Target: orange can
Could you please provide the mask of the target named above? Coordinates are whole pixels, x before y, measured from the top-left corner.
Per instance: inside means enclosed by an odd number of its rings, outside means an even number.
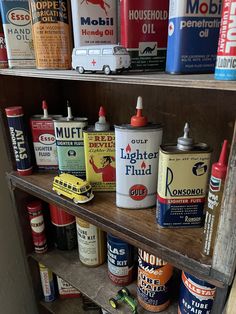
[[[138,300],[141,306],[146,310],[153,312],[160,312],[164,310],[168,307],[170,303],[170,299],[169,295],[170,285],[173,272],[173,266],[159,258],[139,248],[138,253],[138,271],[137,292]]]

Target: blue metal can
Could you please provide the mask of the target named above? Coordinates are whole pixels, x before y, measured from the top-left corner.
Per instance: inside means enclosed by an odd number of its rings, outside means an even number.
[[[185,272],[182,272],[182,280],[180,288],[180,293],[178,309],[178,314],[186,314],[193,313],[210,314],[213,304],[214,297],[215,295],[216,287]]]
[[[23,108],[20,106],[11,107],[4,108],[7,116],[10,134],[15,157],[17,170],[19,174],[23,176],[32,174],[32,170],[31,157],[25,125],[23,117],[24,116],[23,112]]]
[[[43,264],[39,263],[40,275],[43,293],[45,302],[51,302],[55,300],[56,298],[56,292],[53,277],[53,273],[46,267]]]

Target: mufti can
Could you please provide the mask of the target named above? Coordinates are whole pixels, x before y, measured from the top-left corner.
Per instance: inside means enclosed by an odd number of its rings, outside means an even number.
[[[23,109],[20,105],[15,107],[11,107],[5,108],[6,115],[8,120],[8,124],[15,158],[17,170],[20,175],[28,175],[32,174],[32,170],[31,155],[28,142],[27,134],[25,126]]]
[[[53,225],[54,243],[57,248],[63,250],[70,250],[74,249],[77,245],[76,225],[75,218],[75,217],[69,214],[57,206],[50,203],[49,207],[50,209],[51,221]]]
[[[45,302],[51,302],[55,300],[56,298],[56,293],[54,281],[53,277],[53,273],[47,267],[40,263],[39,262],[40,275],[43,293]]]
[[[61,277],[57,276],[57,280],[58,288],[60,299],[75,298],[77,298],[81,296],[81,294],[78,290],[71,286],[68,282],[64,281]]]
[[[203,143],[194,143],[192,138],[189,137],[189,126],[186,122],[184,129],[184,136],[178,138],[177,145],[164,145],[160,147],[159,166],[159,172],[157,196],[158,200],[157,205],[157,222],[162,227],[201,227],[203,222],[203,212],[205,200],[208,176],[209,166],[211,154],[211,150],[207,144]]]
[[[137,114],[131,118],[131,124],[116,126],[115,127],[116,159],[116,206],[123,208],[145,208],[155,206],[156,202],[156,192],[158,168],[158,153],[162,138],[162,129],[161,125],[148,123],[146,117],[142,116],[142,98],[138,97],[137,110]]]
[[[124,286],[128,285],[133,281],[134,273],[134,247],[118,238],[108,233],[107,238],[107,243],[108,265],[108,275],[112,282],[116,285],[120,286]]]
[[[170,302],[170,288],[171,280],[173,272],[173,266],[169,264],[161,259],[139,248],[138,255],[138,271],[137,292],[138,300],[140,304],[145,310],[153,312],[160,312],[164,310],[169,306]]]
[[[37,253],[43,253],[47,251],[47,244],[45,232],[45,227],[42,209],[42,205],[41,201],[37,200],[32,202],[27,205],[28,215],[29,213],[30,224],[32,232],[32,236],[36,254]]]
[[[178,314],[183,314],[196,313],[207,314],[211,313],[211,311],[216,290],[216,287],[185,272],[182,272],[182,280],[180,288],[180,293],[178,309]]]

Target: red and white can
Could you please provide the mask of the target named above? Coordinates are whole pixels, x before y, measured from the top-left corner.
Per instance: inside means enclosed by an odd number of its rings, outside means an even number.
[[[61,299],[72,298],[77,298],[81,296],[81,295],[80,291],[79,291],[73,287],[67,282],[62,279],[61,277],[57,276],[58,289],[59,293]]]
[[[45,232],[45,228],[43,215],[42,210],[42,205],[41,201],[37,200],[35,200],[27,205],[28,215],[29,213],[30,224],[32,232],[32,236],[36,254],[37,253],[43,253],[47,251],[47,244]]]
[[[6,68],[8,67],[8,63],[6,47],[5,39],[3,31],[2,23],[1,19],[1,15],[0,18],[0,68]]]

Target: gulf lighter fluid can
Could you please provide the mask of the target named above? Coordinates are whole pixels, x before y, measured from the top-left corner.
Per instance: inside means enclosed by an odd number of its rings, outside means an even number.
[[[45,302],[51,302],[55,300],[56,298],[56,293],[54,281],[53,274],[47,267],[40,263],[39,264],[40,276],[41,280],[42,288]]]
[[[23,110],[22,106],[11,107],[5,108],[11,138],[12,144],[13,149],[15,157],[17,171],[18,171],[19,175],[28,175],[32,174],[31,154],[30,151],[27,134],[25,126]]]
[[[221,17],[222,0],[170,0],[169,11],[168,41],[167,48],[167,54],[166,71],[173,74],[184,73],[203,73],[214,72],[217,51],[217,47]]]
[[[75,48],[86,45],[107,44],[117,44],[117,1],[111,0],[71,0],[72,11],[72,15],[74,38],[74,46]]]
[[[178,138],[177,145],[173,144],[169,145],[164,145],[160,147],[159,166],[158,188],[157,191],[157,222],[162,227],[201,227],[203,222],[203,213],[207,184],[211,150],[207,144],[203,143],[194,143],[192,138],[189,138],[189,126],[186,122],[184,129],[184,136]]]
[[[138,273],[137,290],[137,294],[138,300],[140,304],[145,310],[153,312],[160,312],[164,310],[169,306],[170,302],[170,288],[171,280],[173,272],[173,266],[159,258],[139,248],[138,253]]]
[[[8,67],[8,63],[6,47],[5,38],[2,25],[1,14],[0,16],[0,69],[5,68],[6,68]]]
[[[35,68],[35,59],[32,36],[32,32],[31,21],[28,2],[27,0],[0,0],[0,9],[2,16],[3,26],[5,37],[9,68]]]
[[[236,17],[236,0],[224,0],[220,32],[218,46],[217,59],[215,71],[215,79],[222,80],[236,80],[236,38],[235,34],[236,30],[236,25],[235,21]]]
[[[54,120],[54,126],[56,142],[59,168],[59,173],[68,173],[80,177],[85,177],[85,163],[84,150],[83,129],[87,128],[88,120],[87,118],[73,118],[70,106],[68,106],[68,117]]]
[[[116,183],[115,154],[115,132],[110,130],[110,125],[106,121],[104,108],[100,106],[99,115],[99,121],[96,122],[94,127],[88,128],[88,130],[84,131],[84,141],[86,173],[86,180],[90,182],[94,191],[115,191]]]
[[[39,169],[42,170],[58,169],[58,164],[56,144],[54,128],[53,119],[57,119],[63,117],[60,115],[56,115],[52,116],[48,115],[48,110],[47,112],[48,107],[46,101],[42,101],[42,108],[44,113],[42,117],[42,115],[34,115],[30,120],[31,129],[32,133],[33,141],[36,163]]]
[[[178,309],[178,314],[187,314],[191,313],[204,314],[210,314],[213,305],[214,295],[215,297],[216,288],[212,285],[189,274],[185,272],[182,272],[182,280],[180,288],[180,293]]]
[[[158,168],[158,159],[159,149],[162,139],[162,129],[161,125],[157,124],[148,123],[146,117],[142,116],[142,98],[138,96],[137,108],[137,114],[131,118],[131,124],[125,124],[120,126],[116,125],[115,130],[116,156],[116,206],[123,208],[145,208],[155,206],[156,202],[156,192]]]
[[[133,281],[134,277],[134,247],[126,242],[108,233],[107,238],[107,244],[108,266],[108,275],[112,282],[116,285],[120,286],[124,286],[128,285]]]

